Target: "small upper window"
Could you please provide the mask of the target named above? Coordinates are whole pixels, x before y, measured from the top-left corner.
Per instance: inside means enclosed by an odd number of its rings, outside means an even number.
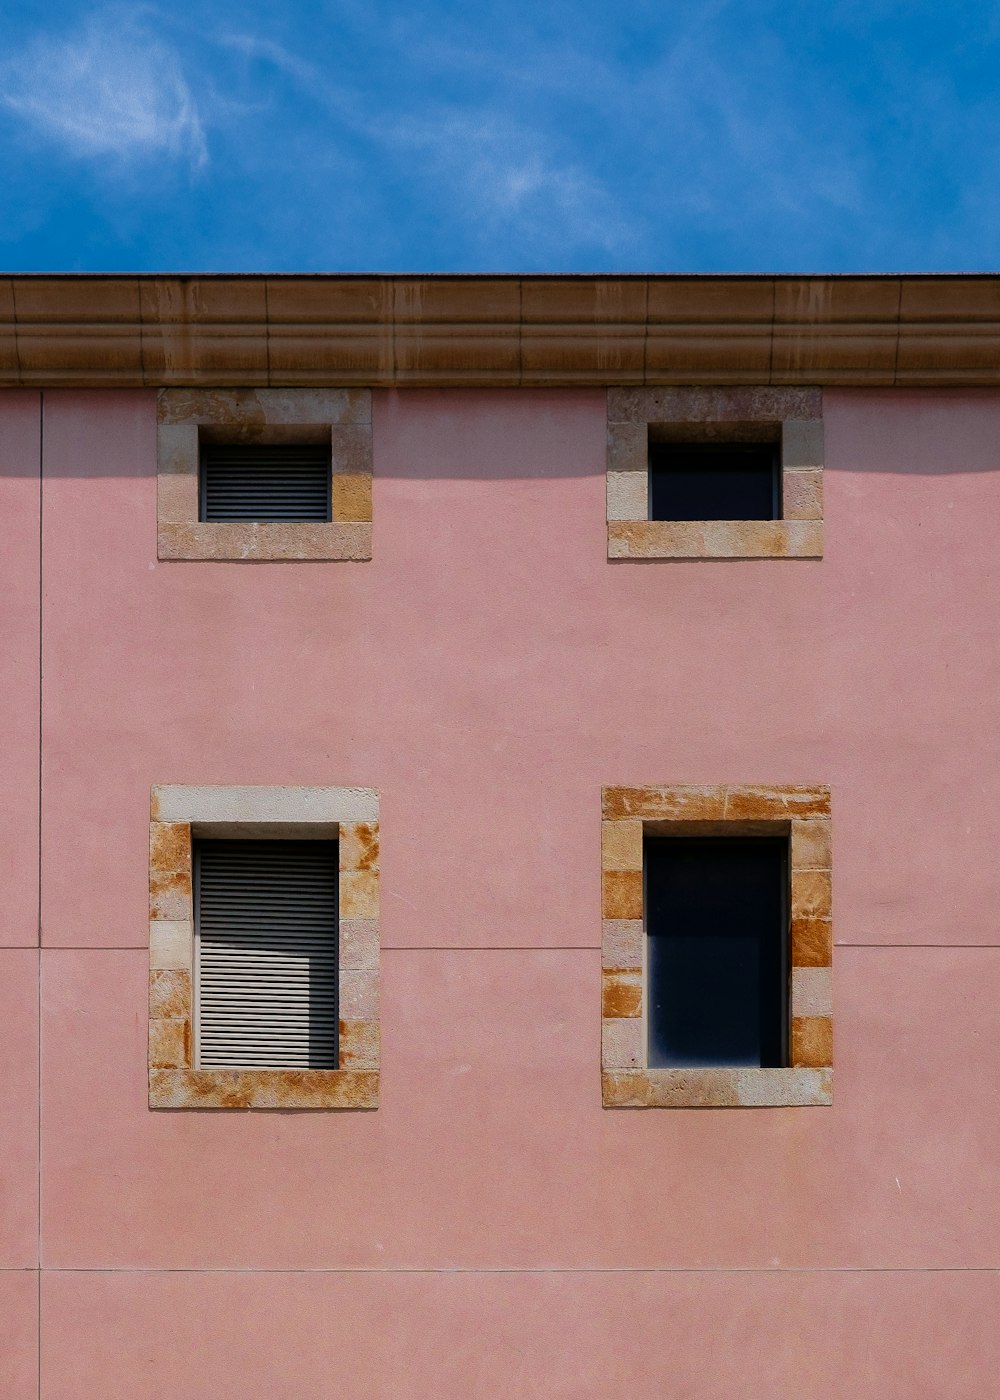
[[[651,519],[671,521],[745,520],[775,520],[781,517],[781,485],[780,450],[777,444],[758,442],[654,442],[649,444],[649,502]]]
[[[772,1068],[788,1065],[788,840],[779,838],[709,838],[667,837],[645,841],[648,1010],[648,1063],[650,1067],[754,1066]]]
[[[200,520],[205,521],[331,521],[331,452],[329,446],[313,444],[221,444],[209,442],[202,447],[200,479]]]

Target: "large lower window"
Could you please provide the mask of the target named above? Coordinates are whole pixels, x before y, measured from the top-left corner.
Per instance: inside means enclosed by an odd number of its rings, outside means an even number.
[[[830,1104],[832,1100],[832,999],[831,826],[829,789],[817,786],[648,786],[604,788],[602,832],[602,1092],[605,1107],[656,1108],[756,1107]]]
[[[328,841],[207,840],[194,843],[195,958],[195,1066],[336,1069],[338,1062],[338,989],[337,842]]]
[[[748,1066],[775,1067],[787,1065],[787,962],[787,840],[753,838],[649,838],[645,843],[648,1016],[648,1064],[652,1067]]]
[[[377,792],[361,787],[164,786],[152,789],[150,839],[149,1105],[158,1109],[374,1108],[378,1105],[380,1048],[379,999],[379,840]]]

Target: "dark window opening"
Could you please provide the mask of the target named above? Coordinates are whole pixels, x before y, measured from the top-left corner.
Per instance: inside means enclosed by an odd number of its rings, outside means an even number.
[[[200,519],[204,521],[326,521],[331,520],[331,452],[328,446],[314,444],[238,445],[207,443],[202,448],[200,479]]]
[[[656,520],[683,521],[712,520],[767,520],[780,518],[780,452],[777,443],[754,442],[714,443],[651,442],[649,450],[649,479],[650,518]]]
[[[649,838],[645,843],[648,1017],[648,1062],[651,1067],[740,1066],[780,1067],[788,1063],[788,840],[771,838]]]
[[[284,1068],[337,1068],[339,1023],[338,850],[336,841],[198,840],[194,847],[196,975],[197,1062],[200,1067]]]

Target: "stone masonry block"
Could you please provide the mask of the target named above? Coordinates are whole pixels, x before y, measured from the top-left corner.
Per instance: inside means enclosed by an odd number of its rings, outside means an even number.
[[[341,871],[339,882],[340,912],[342,917],[353,919],[362,918],[377,919],[379,914],[379,888],[378,873],[374,871]]]
[[[824,431],[822,418],[802,419],[789,418],[784,420],[782,426],[782,465],[786,468],[822,468],[824,464]]]
[[[638,819],[602,822],[602,866],[604,870],[641,871],[643,866],[643,822]]]
[[[150,958],[150,969],[155,970],[181,969],[189,970],[192,962],[193,948],[193,923],[189,920],[152,920],[150,924],[149,946]]]
[[[152,789],[152,805],[154,820],[165,822],[214,823],[247,822],[265,824],[310,822],[326,824],[375,821],[378,817],[378,795],[373,789],[354,787],[193,786],[161,785]]]
[[[339,863],[341,871],[377,870],[379,866],[379,834],[378,823],[352,823],[345,822],[339,824]]]
[[[340,974],[339,1001],[341,1017],[345,1020],[375,1021],[379,1016],[379,974],[376,968],[359,969],[342,970]]]
[[[629,971],[620,969],[613,971],[605,970],[602,976],[602,1015],[606,1018],[629,1018],[642,1016],[642,974],[639,970]]]
[[[603,1019],[602,1024],[602,1067],[606,1069],[636,1069],[641,1067],[643,1062],[643,1022],[637,1018],[623,1019]]]
[[[607,519],[616,521],[647,520],[649,512],[647,474],[635,471],[608,471],[607,476]]]
[[[805,1067],[820,1068],[832,1065],[832,1018],[828,1016],[813,1016],[805,1017],[793,1016],[791,1027],[791,1057],[793,1067]]]
[[[607,968],[621,969],[630,968],[641,968],[643,963],[643,943],[645,935],[642,919],[633,920],[604,920],[602,927],[602,967]]]
[[[339,923],[340,946],[339,963],[341,969],[364,968],[377,967],[379,958],[379,922],[373,918],[349,918],[341,917]]]
[[[623,920],[641,919],[643,915],[643,881],[641,871],[604,871],[602,875],[602,910],[604,919]]]
[[[823,471],[818,469],[785,469],[782,474],[782,517],[788,520],[823,520]]]
[[[832,968],[819,966],[797,966],[792,969],[791,1011],[793,1017],[831,1016],[832,1012]]]

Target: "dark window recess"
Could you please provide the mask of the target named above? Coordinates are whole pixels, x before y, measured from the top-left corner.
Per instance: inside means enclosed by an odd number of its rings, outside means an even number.
[[[197,1063],[202,1067],[289,1068],[337,1068],[338,1057],[338,862],[336,841],[214,840],[196,842],[194,855],[196,932]]]
[[[686,521],[695,520],[758,520],[779,519],[781,511],[779,446],[773,443],[693,443],[653,442],[649,448],[650,498],[650,518],[656,520]]]
[[[648,1064],[661,1067],[728,1066],[778,1067],[787,1064],[788,920],[788,865],[786,840],[767,838],[676,838],[652,838],[645,843],[648,1005]]]
[[[328,521],[331,517],[331,451],[322,445],[229,445],[207,444],[202,451],[200,489],[200,519],[204,521]]]

